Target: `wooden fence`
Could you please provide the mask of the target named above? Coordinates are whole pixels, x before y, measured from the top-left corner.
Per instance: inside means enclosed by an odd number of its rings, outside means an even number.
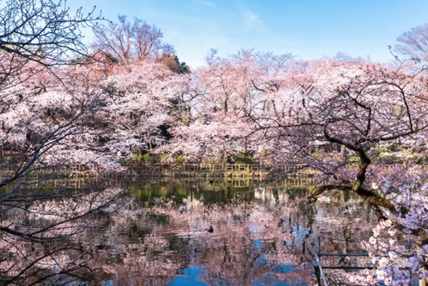
[[[142,172],[147,171],[151,172],[154,171],[165,172],[190,173],[188,172],[197,173],[223,173],[227,174],[236,173],[243,175],[257,175],[266,174],[273,171],[281,173],[296,173],[302,169],[303,165],[297,164],[283,165],[273,168],[260,164],[223,164],[215,163],[211,164],[203,163],[186,163],[184,164],[142,164],[130,169],[135,169]],[[309,173],[314,172],[314,170],[309,170]]]
[[[318,253],[316,250],[312,254],[314,259],[313,264],[316,278],[319,286],[327,286],[329,285],[327,277],[326,270],[336,270],[355,271],[367,269],[374,269],[377,267],[371,263],[371,259],[368,253],[321,253],[321,247],[320,236],[318,239]],[[426,286],[428,279],[426,278],[421,278],[413,277],[410,282],[409,286]],[[339,258],[335,265],[324,265],[321,260],[322,257],[327,258]],[[357,263],[356,261],[352,262],[350,258],[366,258],[362,265],[354,265]],[[408,249],[410,252],[410,241],[408,241]],[[351,265],[340,265],[341,263],[349,264]],[[387,254],[382,256],[387,257]],[[375,256],[382,257],[377,255]]]
[[[281,174],[286,173],[292,175],[301,174],[312,174],[316,171],[307,169],[302,173],[302,165],[296,164],[277,166],[274,169],[261,164],[225,164],[215,163],[211,164],[203,163],[185,163],[183,164],[141,164],[128,166],[128,170],[121,174],[130,176],[157,177],[199,177],[214,178],[219,177],[242,178],[259,178],[267,176],[272,171]],[[93,177],[104,172],[101,170],[93,170],[85,166],[73,165],[75,166],[57,166],[45,167],[37,166],[31,176],[60,178],[69,177]],[[10,166],[3,168],[0,172],[0,178],[9,176],[15,170]]]

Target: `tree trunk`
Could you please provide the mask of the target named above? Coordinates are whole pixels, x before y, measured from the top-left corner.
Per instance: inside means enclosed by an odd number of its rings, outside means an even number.
[[[363,187],[364,181],[365,183],[367,169],[371,162],[370,158],[369,158],[363,150],[360,150],[356,151],[360,159],[360,162],[358,166],[358,171],[356,179],[356,181],[353,185],[353,191],[359,194],[361,194],[361,192],[367,192]]]

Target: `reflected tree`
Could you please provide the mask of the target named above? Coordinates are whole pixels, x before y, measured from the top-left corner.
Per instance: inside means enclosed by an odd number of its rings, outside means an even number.
[[[158,278],[159,271],[154,270],[160,259],[166,264],[162,269],[167,270],[171,278],[177,275],[184,275],[180,269],[191,268],[201,270],[197,279],[213,285],[224,283],[230,285],[244,285],[259,281],[265,285],[274,285],[281,282],[295,285],[313,282],[310,249],[315,248],[316,234],[321,227],[324,232],[332,232],[332,240],[325,242],[324,250],[329,251],[332,247],[343,248],[343,232],[337,229],[347,228],[348,220],[335,221],[336,212],[341,212],[344,202],[339,197],[332,204],[318,203],[317,209],[323,209],[323,215],[318,218],[307,210],[310,206],[306,204],[305,196],[293,199],[283,190],[274,191],[270,188],[254,190],[254,196],[251,200],[238,194],[227,203],[217,204],[206,203],[202,197],[189,196],[178,203],[161,197],[156,200],[153,206],[146,210],[138,209],[123,212],[114,217],[114,223],[109,229],[114,231],[114,235],[105,234],[109,239],[108,244],[115,245],[113,250],[104,251],[105,255],[114,252],[118,258],[115,266],[110,269],[116,273],[125,267],[126,263],[131,263],[133,255],[139,253],[138,261],[143,269],[127,272],[128,282],[138,283],[140,275],[144,275],[146,281]],[[143,229],[145,233],[138,238],[133,237],[131,248],[126,245],[128,229]],[[353,227],[353,234],[356,238],[362,235],[367,236],[371,225],[366,223],[367,228]],[[354,213],[359,210],[352,201]],[[354,220],[355,224],[361,224],[360,220]],[[364,208],[364,204],[360,201],[359,207]],[[148,260],[152,261],[153,265],[147,265]]]

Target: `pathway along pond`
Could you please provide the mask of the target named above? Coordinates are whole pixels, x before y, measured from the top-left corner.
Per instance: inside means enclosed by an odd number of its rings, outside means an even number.
[[[4,209],[1,222],[18,229],[39,224],[49,225],[57,219],[51,211],[64,215],[72,210],[75,215],[86,209],[85,202],[95,206],[94,201],[114,197],[115,201],[103,210],[64,225],[48,234],[77,232],[65,241],[33,242],[0,232],[0,245],[2,253],[0,263],[2,285],[28,285],[32,283],[44,285],[136,285],[316,285],[311,252],[318,251],[318,237],[323,252],[341,253],[362,252],[360,241],[369,238],[371,229],[377,221],[371,208],[358,197],[342,192],[331,193],[310,204],[306,202],[307,191],[289,181],[274,185],[267,185],[245,181],[141,181],[111,184],[103,182],[103,191],[94,196],[89,192],[101,187],[99,183],[93,185],[74,180],[61,182],[53,181],[29,185],[32,192],[52,193],[64,188],[68,194],[79,194],[65,199],[49,200],[40,203],[24,205],[33,215],[26,214],[16,209]]]

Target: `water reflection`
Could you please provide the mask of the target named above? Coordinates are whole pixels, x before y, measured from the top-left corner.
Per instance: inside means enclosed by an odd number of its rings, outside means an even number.
[[[375,222],[370,208],[358,198],[341,193],[333,193],[311,205],[306,202],[307,193],[304,188],[293,187],[290,183],[273,186],[257,185],[247,182],[166,181],[162,182],[146,182],[122,183],[121,187],[128,189],[128,196],[120,198],[120,209],[113,214],[99,213],[91,218],[91,225],[69,239],[69,245],[78,246],[84,254],[80,256],[72,251],[60,254],[70,264],[73,258],[79,257],[78,265],[90,271],[73,272],[74,280],[79,285],[315,285],[310,251],[318,249],[318,237],[321,237],[321,247],[324,252],[360,252],[359,241],[369,236],[370,225]],[[32,252],[34,248],[23,246],[24,252]],[[68,285],[63,275],[63,285]]]
[[[93,189],[87,192],[75,190],[59,195],[59,191],[48,196],[32,188],[28,189],[22,188],[16,192],[0,199],[0,285],[45,285],[49,280],[49,285],[70,285],[76,281],[76,277],[89,277],[88,264],[92,258],[85,244],[78,243],[76,239],[94,225],[90,222],[97,220],[101,213],[110,213],[120,208],[118,204],[121,200],[123,190],[116,188],[109,188]],[[36,195],[39,199],[35,200]]]

